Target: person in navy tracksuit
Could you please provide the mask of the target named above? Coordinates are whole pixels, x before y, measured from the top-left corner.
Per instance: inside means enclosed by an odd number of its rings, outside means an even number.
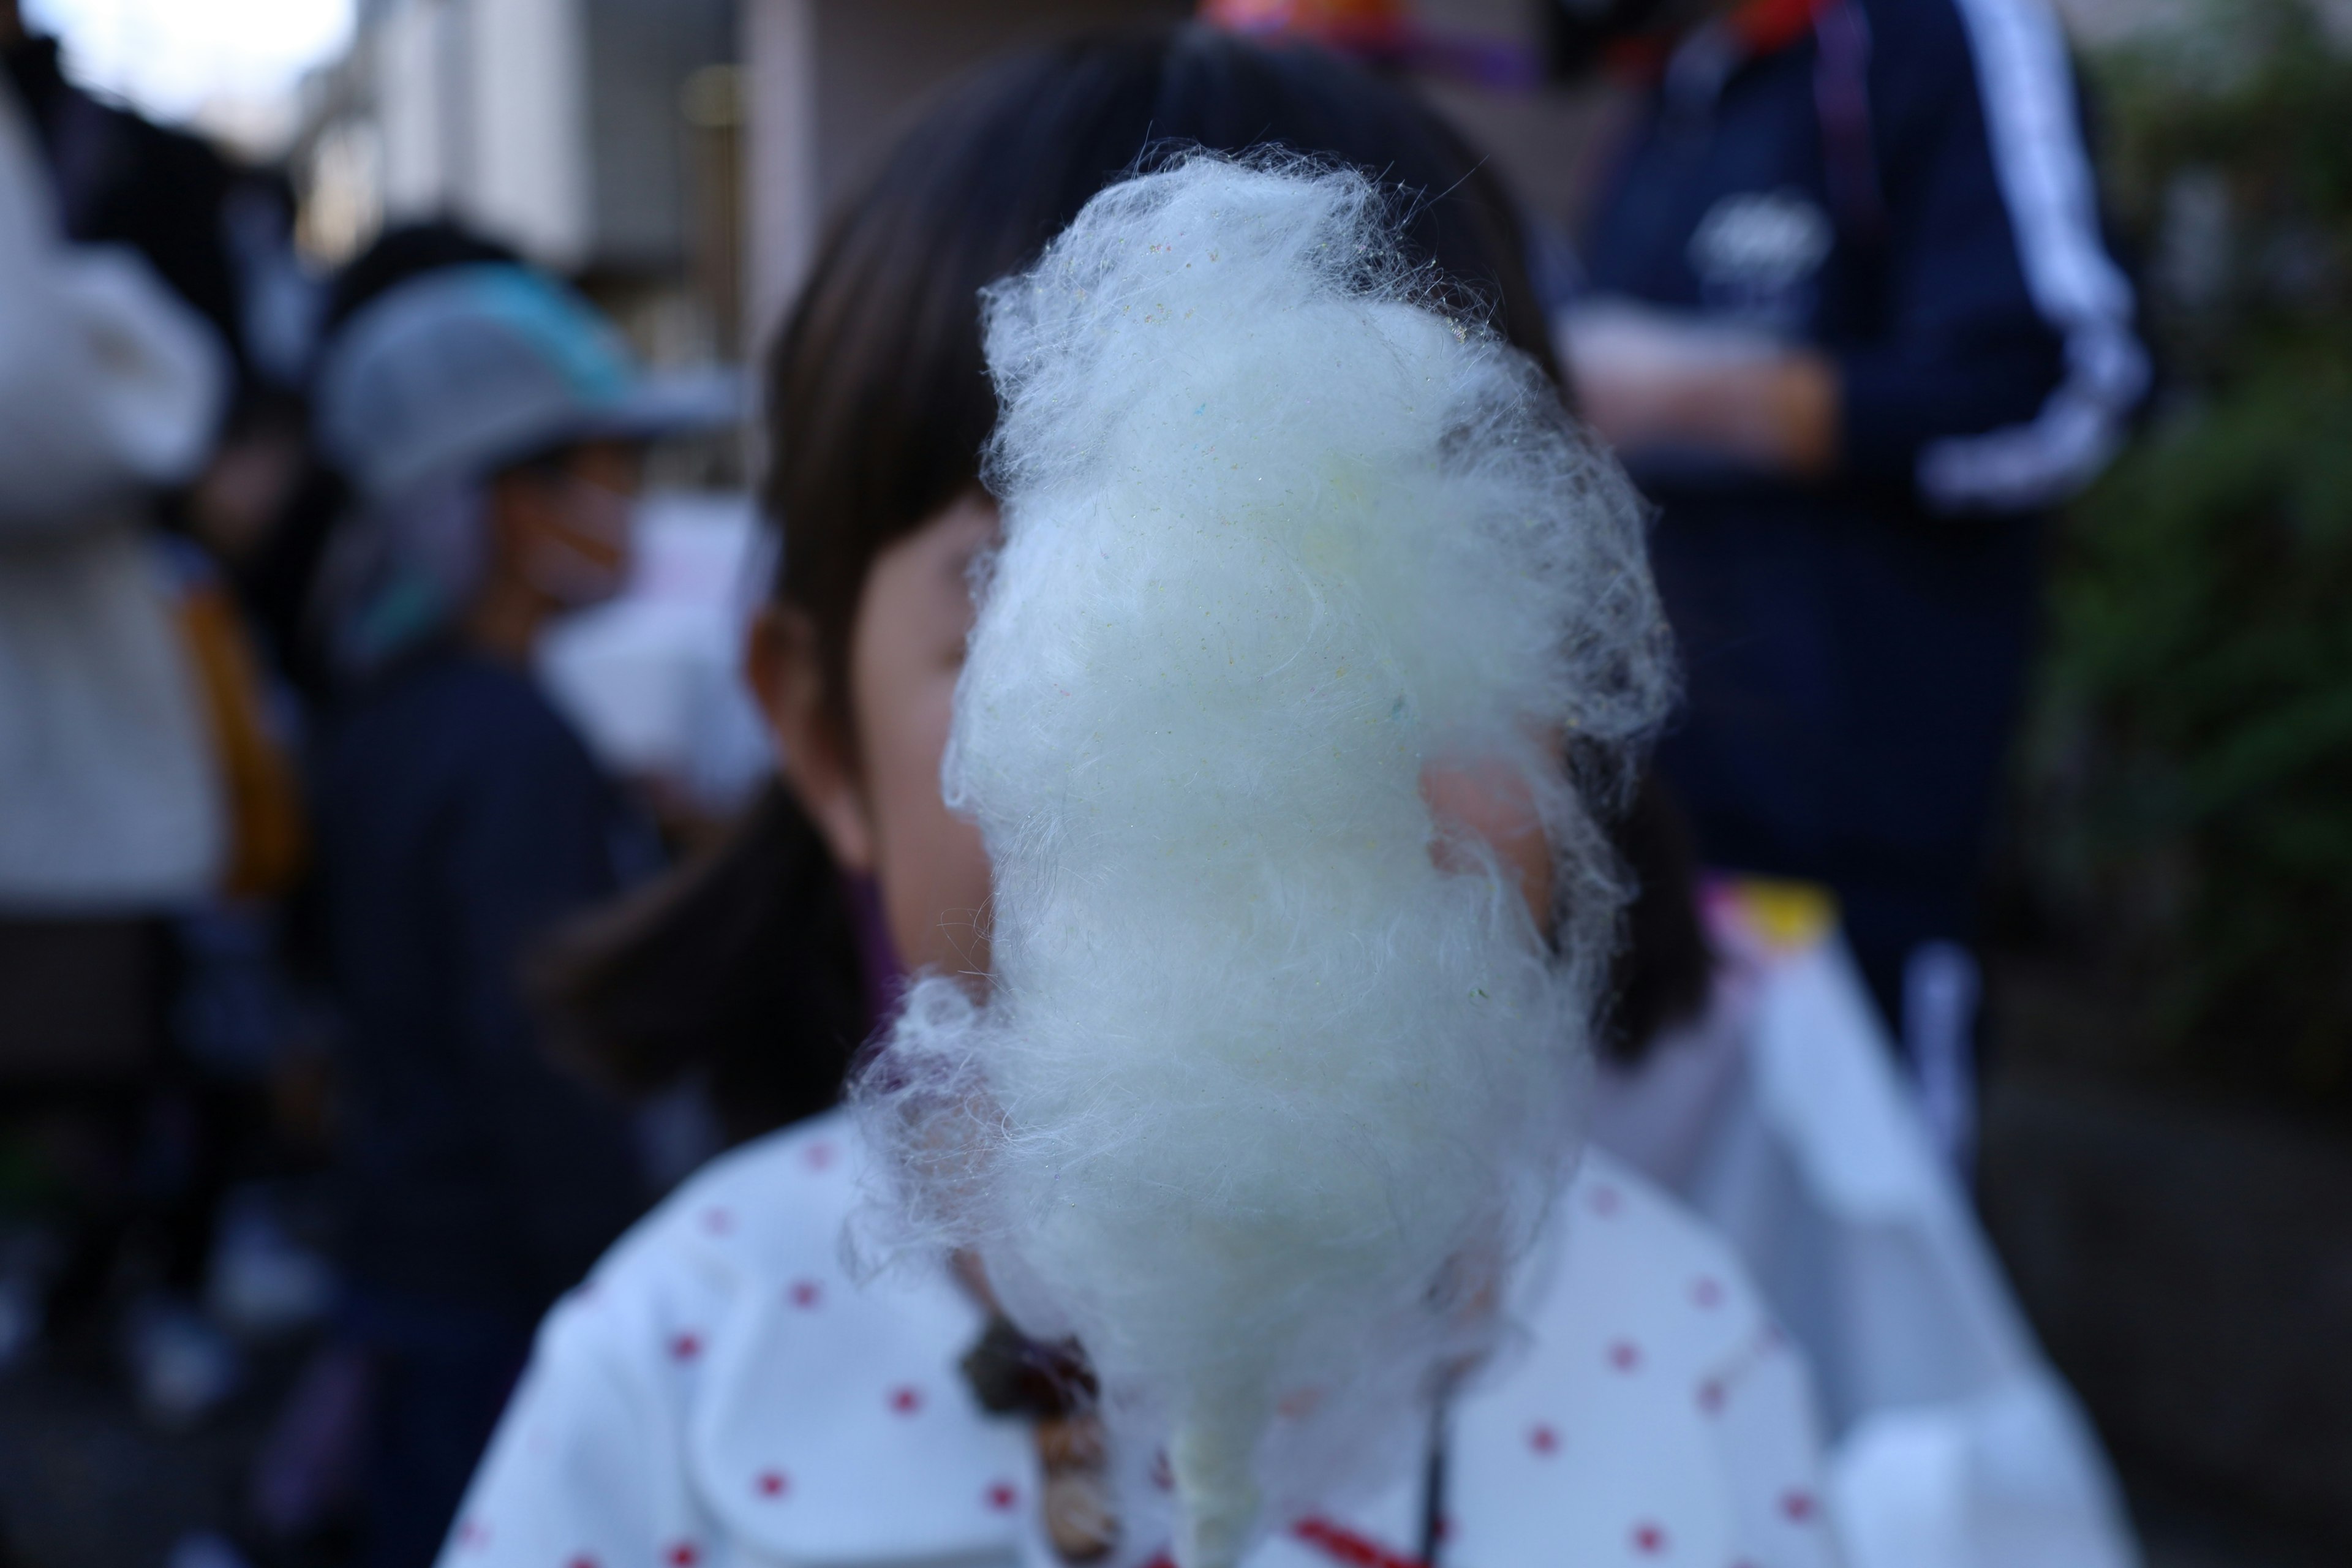
[[[2037,519],[2091,479],[2115,451],[2148,379],[2130,285],[2104,245],[2065,41],[2042,0],[1556,0],[1565,14],[1647,13],[1647,26],[1622,29],[1612,55],[1645,81],[1641,117],[1585,235],[1586,289],[1560,321],[1585,409],[1661,508],[1654,563],[1686,665],[1687,711],[1661,754],[1711,865],[1824,882],[1840,896],[1851,942],[1951,1137],[1966,1142],[1972,892],[2036,619]]]

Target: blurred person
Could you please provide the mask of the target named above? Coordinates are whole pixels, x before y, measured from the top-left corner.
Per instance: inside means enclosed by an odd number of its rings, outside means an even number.
[[[22,20],[18,0],[0,0],[0,69],[18,94],[49,171],[58,224],[72,241],[125,246],[139,251],[179,298],[209,322],[228,353],[232,382],[228,405],[209,459],[171,499],[172,518],[232,569],[281,505],[299,470],[299,392],[312,342],[318,293],[293,245],[294,193],[282,171],[247,166],[188,131],[158,125],[122,104],[96,96],[70,79],[58,39],[34,33]]]
[[[1604,54],[1638,85],[1637,121],[1585,235],[1586,291],[1561,318],[1561,340],[1591,417],[1663,510],[1653,545],[1659,582],[1687,665],[1688,709],[1660,753],[1709,865],[1824,884],[1835,892],[1862,973],[1905,1049],[1940,1139],[1962,1159],[1973,1131],[1976,883],[2033,635],[2041,516],[2090,480],[2115,452],[2148,378],[2130,286],[2105,247],[2064,38],[2042,0],[1550,0],[1565,51],[1577,61]]]
[[[281,173],[242,166],[195,133],[156,124],[121,104],[102,100],[69,79],[58,39],[33,32],[22,19],[20,0],[0,0],[0,72],[14,87],[50,174],[58,226],[75,242],[121,245],[138,251],[175,294],[209,323],[230,355],[232,416],[296,387],[307,364],[312,300],[292,246],[293,192]]]
[[[227,825],[198,673],[177,623],[174,577],[152,528],[156,492],[190,476],[206,456],[227,394],[227,362],[215,334],[130,251],[62,243],[47,182],[9,88],[0,83],[0,1075],[13,1134],[40,1143],[81,1215],[46,1310],[32,1281],[0,1280],[0,1309],[19,1342],[47,1317],[68,1318],[105,1293],[136,1205],[148,1084],[163,1056],[170,965],[166,922],[214,889],[227,850]]]
[[[358,499],[322,580],[344,692],[321,729],[315,770],[323,931],[347,1036],[337,1135],[346,1214],[344,1329],[373,1366],[364,1560],[383,1568],[427,1562],[523,1358],[534,1320],[620,1231],[647,1197],[626,1116],[542,1060],[518,973],[526,946],[551,925],[654,869],[660,853],[649,826],[546,699],[530,669],[536,639],[553,616],[610,598],[623,584],[645,442],[730,416],[723,399],[643,377],[613,327],[565,287],[529,268],[491,262],[436,268],[389,288],[351,317],[327,348],[316,395],[320,442]]]
[[[16,93],[52,180],[56,226],[75,241],[124,245],[139,252],[183,302],[205,318],[230,354],[238,383],[248,374],[243,343],[239,280],[222,216],[237,174],[210,145],[192,134],[155,125],[127,108],[98,99],[68,79],[58,40],[32,32],[22,19],[19,0],[0,0],[0,68]]]
[[[278,900],[299,869],[304,827],[293,757],[297,717],[263,645],[257,649],[237,595],[247,555],[293,484],[301,456],[299,385],[307,360],[315,289],[292,251],[293,192],[281,172],[247,166],[188,132],[161,126],[76,84],[57,40],[28,29],[15,0],[0,0],[0,74],[20,99],[46,176],[45,205],[70,241],[137,253],[185,307],[208,324],[228,374],[203,461],[156,493],[177,640],[200,695],[226,820],[219,878],[147,938],[169,994],[154,1004],[160,1047],[145,1071],[138,1222],[115,1288],[164,1294],[137,1300],[123,1347],[144,1405],[184,1419],[228,1392],[231,1351],[187,1300],[201,1284],[222,1284],[213,1221],[227,1182],[269,1169],[280,1155],[264,1105],[268,1083],[298,1026],[280,964]]]
[[[998,412],[981,352],[978,290],[1028,263],[1094,195],[1163,138],[1230,150],[1287,145],[1375,170],[1414,194],[1407,234],[1414,254],[1492,304],[1496,332],[1549,371],[1549,338],[1522,268],[1516,221],[1494,178],[1445,125],[1402,94],[1314,49],[1261,47],[1192,28],[1084,39],[983,70],[910,131],[835,222],[770,360],[768,515],[782,531],[782,569],[748,655],[786,778],[732,846],[577,942],[557,985],[575,1048],[641,1084],[755,1051],[810,1110],[830,1097],[849,1048],[892,1008],[907,971],[980,965],[991,870],[978,831],[941,800],[941,755],[973,609],[969,570],[997,531],[979,458]],[[1087,1369],[1066,1346],[1033,1344],[992,1310],[984,1280],[919,1268],[859,1279],[838,1250],[866,1153],[859,1132],[836,1113],[748,1142],[657,1209],[552,1316],[444,1553],[447,1564],[791,1561],[1146,1562],[1159,1542],[1121,1524]],[[1477,1560],[1675,1552],[1780,1564],[1831,1561],[1801,1365],[1766,1325],[1730,1257],[1641,1184],[1596,1160],[1562,1201],[1570,1254],[1510,1363],[1462,1395],[1431,1439],[1426,1470],[1373,1503],[1308,1521],[1251,1561],[1393,1563],[1431,1560],[1444,1541]]]
[[[328,652],[327,606],[318,591],[320,570],[343,529],[356,525],[352,484],[318,447],[306,383],[300,472],[278,512],[229,570],[242,608],[299,719],[306,725],[331,707],[340,683]],[[339,1336],[320,1342],[280,1406],[250,1474],[250,1525],[276,1551],[326,1538],[353,1519],[369,1381],[365,1353]],[[315,876],[301,880],[283,910],[281,952],[290,989],[313,1023],[303,1048],[287,1055],[275,1094],[288,1141],[314,1161],[331,1152],[334,1068],[331,967]],[[318,330],[320,343],[331,343],[350,319],[386,292],[437,269],[490,263],[521,265],[513,249],[453,220],[433,219],[392,226],[341,268],[327,283]]]

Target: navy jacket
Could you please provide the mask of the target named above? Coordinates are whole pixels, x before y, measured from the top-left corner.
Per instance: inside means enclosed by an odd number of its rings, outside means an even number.
[[[1715,863],[1826,880],[1856,896],[1873,886],[1945,906],[1916,935],[1957,935],[2021,682],[2035,614],[2035,516],[2086,482],[2115,451],[2147,377],[2129,284],[2105,247],[2064,39],[2042,0],[1829,0],[1822,5],[1763,7],[1797,19],[1792,37],[1746,47],[1730,27],[1682,48],[1665,70],[1586,238],[1591,289],[1772,333],[1830,355],[1843,380],[1843,468],[1832,483],[1802,487],[1694,457],[1636,462],[1636,478],[1661,506],[1655,566],[1685,664],[1689,708],[1663,758]]]
[[[361,1287],[406,1301],[444,1303],[530,1322],[618,1236],[646,1197],[624,1111],[561,1074],[543,1057],[521,994],[520,969],[534,939],[651,868],[659,850],[650,830],[527,676],[474,654],[446,647],[422,655],[377,679],[331,731],[316,778],[325,921],[349,1044],[341,1140],[349,1208],[348,1268]]]

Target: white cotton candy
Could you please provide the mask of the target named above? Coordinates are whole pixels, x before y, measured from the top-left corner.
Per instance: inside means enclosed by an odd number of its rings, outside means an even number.
[[[1619,893],[1562,750],[1590,788],[1607,784],[1663,706],[1667,666],[1633,500],[1534,366],[1477,323],[1445,314],[1438,279],[1399,260],[1391,208],[1367,179],[1307,163],[1197,156],[1099,194],[1033,269],[987,295],[986,347],[1004,412],[989,457],[1006,534],[986,571],[944,775],[949,802],[978,821],[993,861],[992,954],[984,1001],[945,976],[924,977],[860,1090],[866,1124],[887,1152],[898,1213],[918,1238],[971,1247],[1028,1332],[1078,1338],[1096,1368],[1125,1475],[1123,1556],[1156,1550],[1147,1470],[1163,1455],[1178,1501],[1172,1539],[1183,1568],[1227,1568],[1265,1531],[1390,1474],[1418,1441],[1434,1385],[1495,1345],[1504,1288],[1573,1161],[1592,981],[1604,963]],[[1559,917],[1548,942],[1511,879],[1475,843],[1443,845],[1422,790],[1425,768],[1506,768],[1525,782],[1558,853]]]

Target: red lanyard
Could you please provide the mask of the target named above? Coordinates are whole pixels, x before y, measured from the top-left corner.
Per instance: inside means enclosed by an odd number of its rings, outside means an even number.
[[[1749,0],[1723,23],[1737,41],[1745,58],[1754,58],[1774,53],[1798,41],[1837,0]],[[1657,33],[1629,37],[1610,47],[1604,58],[1611,71],[1641,82],[1655,82],[1662,75],[1685,34]]]
[[[1837,0],[1749,0],[1728,21],[1729,27],[1744,47],[1750,59],[1774,53],[1796,41],[1813,26],[1817,19]]]

